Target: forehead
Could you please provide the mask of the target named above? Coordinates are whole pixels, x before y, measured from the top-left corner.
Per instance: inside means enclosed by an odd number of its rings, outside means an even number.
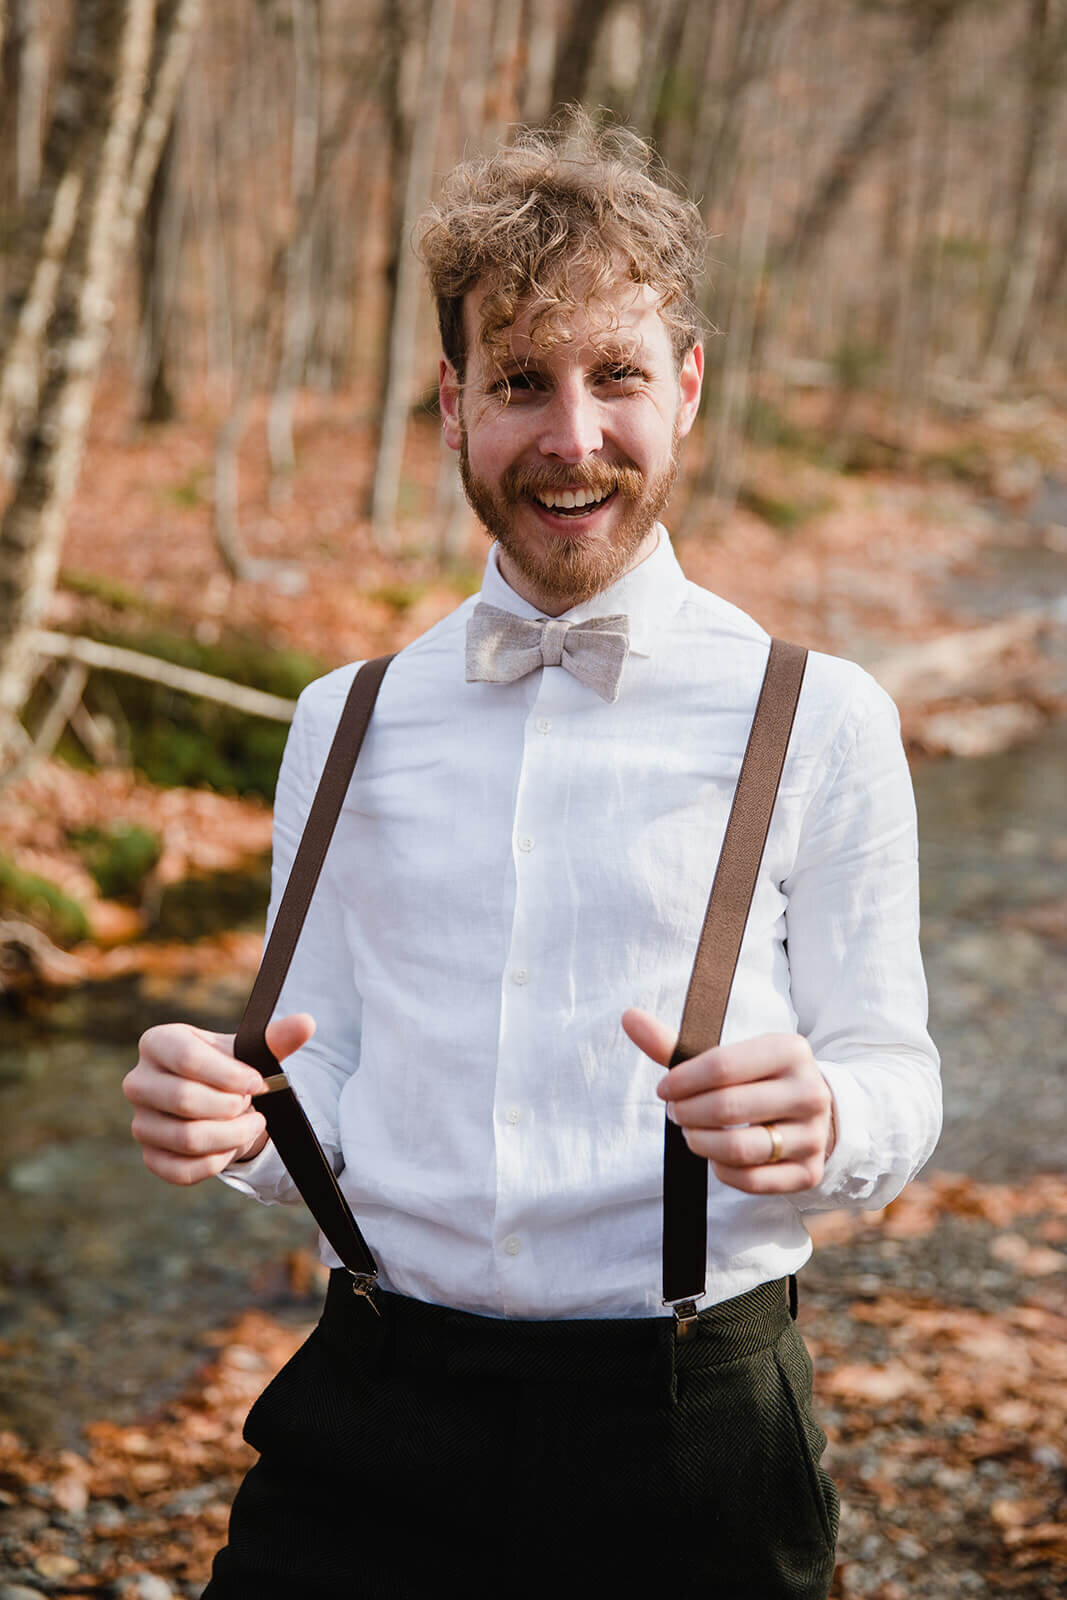
[[[488,350],[482,341],[486,287],[477,286],[466,294],[463,307],[468,361],[474,367],[493,367],[495,351],[521,361],[556,357],[577,361],[610,358],[642,352],[646,358],[659,356],[670,362],[673,351],[669,331],[660,312],[660,298],[650,286],[620,279],[610,294],[589,305],[557,310],[541,300],[521,306],[515,321],[494,340],[494,350]]]

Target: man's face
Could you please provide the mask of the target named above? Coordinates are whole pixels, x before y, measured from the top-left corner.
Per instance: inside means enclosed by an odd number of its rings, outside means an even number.
[[[462,479],[470,503],[499,546],[501,574],[519,593],[547,614],[558,614],[604,590],[656,548],[655,526],[673,485],[679,442],[690,431],[700,397],[704,353],[697,344],[677,369],[669,334],[651,290],[626,281],[618,286],[617,324],[608,331],[580,312],[568,326],[569,340],[542,350],[531,341],[529,313],[520,315],[509,334],[510,356],[501,373],[480,343],[480,291],[468,293],[464,309],[467,329],[467,380],[461,391],[450,363],[441,362],[441,404],[446,442],[459,451]]]

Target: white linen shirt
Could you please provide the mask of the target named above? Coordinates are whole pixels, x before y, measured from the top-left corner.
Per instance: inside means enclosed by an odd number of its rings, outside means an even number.
[[[632,643],[617,702],[609,704],[561,667],[543,668],[509,685],[465,681],[465,630],[477,598],[527,618],[541,615],[506,584],[491,550],[481,591],[400,653],[389,667],[278,1010],[311,1012],[318,1032],[285,1066],[381,1268],[381,1285],[426,1301],[516,1319],[661,1315],[663,1103],[654,1092],[662,1070],[626,1039],[619,1018],[633,1004],[677,1027],[729,810],[767,658],[769,635],[738,608],[685,580],[663,529],[657,550],[610,589],[564,615],[570,620],[628,612]],[[838,1140],[818,1188],[791,1196],[749,1196],[708,1176],[708,1305],[797,1270],[811,1253],[805,1210],[887,1204],[930,1155],[941,1125],[937,1054],[926,1030],[926,988],[920,959],[915,809],[894,705],[870,676],[851,662],[812,652],[725,1020],[723,1043],[777,1031],[806,1037],[834,1095]],[[315,682],[301,696],[277,785],[271,922],[355,667],[347,666]],[[255,1159],[227,1169],[225,1181],[268,1202],[297,1197],[271,1145]]]

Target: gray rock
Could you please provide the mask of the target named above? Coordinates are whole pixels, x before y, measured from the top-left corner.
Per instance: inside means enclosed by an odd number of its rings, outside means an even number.
[[[49,1518],[46,1512],[34,1506],[19,1505],[6,1508],[0,1511],[0,1537],[25,1537],[35,1533],[48,1524]]]
[[[174,1592],[169,1583],[162,1578],[145,1572],[125,1575],[115,1586],[114,1593],[126,1600],[174,1600]]]
[[[41,1600],[43,1591],[36,1589],[32,1589],[20,1583],[1,1583],[0,1588],[0,1600]]]

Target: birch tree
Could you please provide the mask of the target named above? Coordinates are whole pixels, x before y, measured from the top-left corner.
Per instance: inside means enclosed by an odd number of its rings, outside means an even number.
[[[17,718],[34,677],[33,627],[43,615],[54,585],[68,510],[79,473],[97,373],[107,337],[118,267],[144,206],[170,122],[199,11],[199,0],[167,0],[157,20],[154,0],[97,0],[79,6],[85,78],[81,135],[71,156],[84,174],[82,193],[46,334],[50,358],[14,484],[0,524],[0,752],[9,753],[20,744]]]
[[[1010,230],[1005,233],[1004,258],[990,310],[983,356],[983,378],[990,383],[1002,382],[1018,363],[1030,303],[1037,283],[1043,237],[1054,190],[1057,156],[1055,145],[1057,99],[1067,47],[1067,12],[1052,0],[1029,0],[1026,46],[1025,107],[1023,134],[1013,185],[1014,201]]]
[[[406,187],[396,291],[389,342],[388,376],[373,490],[372,521],[377,539],[383,544],[391,543],[394,533],[403,450],[414,363],[416,313],[421,288],[418,264],[410,245],[410,235],[428,197],[453,29],[456,0],[433,0],[419,97],[420,113],[415,125]]]

